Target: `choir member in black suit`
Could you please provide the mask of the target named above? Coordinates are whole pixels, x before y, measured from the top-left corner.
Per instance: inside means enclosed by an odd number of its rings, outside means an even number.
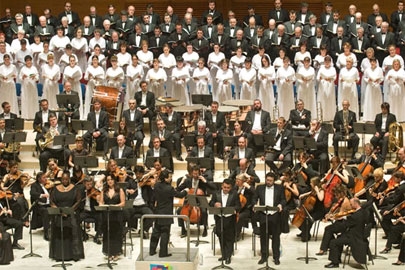
[[[276,175],[272,172],[266,174],[266,184],[258,186],[253,201],[255,205],[258,201],[258,205],[263,206],[277,207],[279,211],[273,212],[269,212],[267,216],[264,212],[260,212],[258,218],[260,222],[260,236],[261,254],[261,258],[258,263],[263,264],[267,259],[269,255],[269,239],[266,235],[266,231],[268,231],[268,235],[272,235],[272,247],[274,263],[279,266],[280,262],[280,238],[281,230],[280,226],[281,220],[281,212],[286,204],[284,190],[283,186],[279,185],[274,185]],[[266,229],[266,218],[268,227]]]
[[[217,142],[217,153],[221,158],[223,151],[223,136],[226,125],[225,117],[225,113],[218,111],[219,105],[218,101],[213,101],[211,104],[211,111],[206,112],[205,115],[205,120],[208,127],[209,128],[213,138],[213,140]]]
[[[222,13],[220,11],[216,10],[216,1],[211,0],[209,1],[208,2],[208,7],[209,9],[204,11],[202,15],[201,21],[201,25],[206,25],[207,23],[207,15],[211,14],[213,18],[213,22],[216,26],[218,23],[222,23],[223,21]]]
[[[81,25],[80,17],[79,16],[77,12],[72,11],[71,3],[69,2],[65,2],[64,11],[58,15],[58,21],[61,22],[62,17],[67,17],[68,19],[69,25],[75,28]]]
[[[268,20],[273,19],[275,20],[277,25],[288,21],[289,19],[289,14],[287,10],[283,8],[282,7],[282,0],[274,0],[274,9],[270,10],[268,13]]]
[[[391,13],[391,17],[390,22],[393,29],[394,34],[395,33],[399,32],[399,28],[398,27],[401,21],[403,21],[404,9],[404,2],[403,0],[399,0],[398,2],[397,0],[397,10]]]
[[[230,264],[233,251],[234,244],[235,238],[235,231],[236,213],[239,212],[241,207],[239,198],[238,193],[234,190],[230,180],[229,179],[225,179],[222,184],[221,191],[216,192],[213,194],[209,204],[212,207],[235,207],[235,213],[227,216],[221,217],[217,215],[214,216],[215,222],[215,232],[219,239],[220,243],[222,256],[219,260],[225,260],[225,264]]]

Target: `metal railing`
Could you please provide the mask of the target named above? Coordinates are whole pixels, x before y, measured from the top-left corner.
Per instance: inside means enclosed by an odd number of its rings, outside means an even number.
[[[144,232],[143,225],[143,220],[147,218],[167,219],[172,218],[182,218],[185,220],[187,229],[187,240],[186,257],[186,261],[189,262],[191,261],[190,256],[190,221],[188,216],[184,215],[164,215],[150,214],[146,214],[141,217],[141,223],[140,221],[141,229],[140,227],[141,232],[140,237],[140,261],[144,261],[143,250],[143,236]]]

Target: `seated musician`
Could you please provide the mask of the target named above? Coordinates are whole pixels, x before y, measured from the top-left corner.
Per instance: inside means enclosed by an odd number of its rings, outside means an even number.
[[[313,155],[315,159],[319,161],[319,165],[314,162],[311,162],[314,168],[319,170],[320,175],[325,174],[329,168],[329,164],[328,143],[328,134],[325,129],[321,127],[321,123],[317,120],[311,120],[310,129],[306,137],[310,137],[314,138],[316,145],[316,149],[308,151],[308,154]],[[316,167],[313,165],[318,165]]]
[[[300,151],[298,155],[298,161],[293,168],[294,177],[296,178],[297,187],[299,191],[300,194],[305,193],[311,190],[311,183],[310,179],[314,177],[319,176],[319,173],[312,168],[312,164],[310,164],[310,160],[313,158],[306,153],[307,152],[301,151]]]
[[[84,180],[84,188],[81,192],[81,201],[82,205],[81,206],[82,210],[80,213],[80,221],[85,221],[91,219],[95,221],[95,229],[96,233],[93,239],[94,243],[101,244],[100,238],[102,234],[102,216],[101,212],[95,210],[95,206],[99,206],[100,196],[101,192],[94,187],[94,179],[91,177],[86,177]],[[85,241],[89,237],[83,232],[85,235]]]
[[[236,213],[240,211],[241,207],[239,197],[237,193],[233,188],[231,181],[228,179],[224,179],[221,190],[216,192],[213,194],[209,203],[210,206],[218,208],[225,207],[235,207],[235,213],[228,216],[221,217],[217,215],[214,216],[215,222],[215,232],[220,242],[221,251],[222,257],[218,259],[225,261],[225,264],[231,264],[231,257],[233,253],[235,237],[235,231]]]
[[[154,207],[153,202],[153,190],[151,186],[151,181],[147,178],[151,177],[155,177],[156,170],[153,168],[146,174],[143,166],[136,165],[134,171],[135,175],[135,179],[129,179],[129,184],[126,190],[127,197],[129,200],[133,199],[133,207],[128,209],[127,215],[129,227],[133,228],[137,228],[137,215],[141,216],[145,214],[153,214],[152,210]],[[149,230],[153,224],[153,219],[144,219],[143,230],[144,228],[144,238],[147,239],[149,238]]]
[[[258,176],[255,171],[253,166],[250,166],[250,161],[246,158],[241,158],[239,161],[238,165],[235,169],[231,171],[229,178],[231,181],[232,185],[234,185],[236,180],[237,175],[242,174],[243,174],[248,177],[249,177],[249,184],[255,186],[256,183],[260,183],[260,180]]]
[[[47,162],[47,169],[45,173],[47,179],[48,179],[53,183],[60,183],[61,178],[63,173],[63,169],[59,168],[58,165],[58,160],[54,158],[50,158]],[[57,182],[58,181],[60,182]]]
[[[215,169],[214,165],[215,165],[214,161],[214,157],[213,152],[211,147],[206,144],[205,137],[203,136],[197,136],[196,140],[197,144],[198,145],[194,146],[189,155],[189,157],[204,158],[208,158],[213,161],[211,163],[212,167],[211,170],[213,170]]]
[[[372,143],[375,148],[380,145],[381,147],[381,154],[383,159],[385,160],[386,154],[388,153],[389,133],[389,127],[391,124],[397,122],[396,117],[394,114],[390,113],[390,107],[389,103],[385,102],[381,104],[381,113],[377,114],[375,118],[374,124],[375,124],[376,131],[375,135],[371,138],[370,142]]]
[[[173,170],[173,161],[171,157],[171,155],[168,150],[162,147],[161,146],[161,141],[159,137],[153,137],[152,140],[153,147],[147,150],[146,155],[146,157],[154,157],[158,158],[163,157],[170,157],[170,167],[172,168],[166,168],[172,170]]]
[[[177,191],[182,191],[187,188],[190,189],[190,194],[195,195],[207,196],[207,188],[216,189],[215,184],[207,179],[202,175],[200,171],[200,167],[197,165],[191,168],[191,175],[184,180],[184,177],[177,187]],[[206,238],[207,234],[208,218],[207,209],[201,209],[201,222],[197,225],[204,225],[202,236]],[[186,237],[186,233],[187,234],[183,219],[179,219],[179,225],[181,228],[181,238]],[[181,206],[177,211],[179,215],[182,211]]]
[[[361,264],[367,264],[366,254],[367,256],[367,248],[366,244],[364,240],[364,231],[367,220],[367,212],[361,206],[359,198],[352,198],[349,202],[351,206],[348,213],[352,213],[353,214],[347,215],[347,219],[342,222],[345,228],[341,233],[339,237],[331,240],[329,245],[330,251],[328,259],[331,261],[329,264],[325,265],[325,268],[339,268],[339,263],[341,260],[341,255],[344,245],[349,245],[351,248],[351,253],[356,261]]]
[[[50,195],[51,189],[46,189],[48,188],[47,183],[47,178],[44,172],[38,172],[36,176],[36,182],[31,185],[30,194],[32,203],[36,202],[35,207],[34,205],[31,223],[31,230],[34,230],[43,227],[44,236],[43,236],[46,241],[49,241],[49,229],[50,225],[49,222],[49,218],[47,208],[50,207]]]
[[[149,119],[149,123],[152,123],[152,121],[155,115],[155,96],[153,92],[149,91],[148,90],[148,83],[145,81],[141,81],[140,84],[141,91],[136,92],[135,94],[135,98],[137,105],[137,109],[142,113],[143,117],[148,117]]]
[[[85,148],[84,147],[84,142],[83,137],[79,136],[75,138],[75,145],[76,145],[74,149],[70,151],[69,160],[68,159],[69,167],[74,167],[75,165],[74,163],[75,157],[81,156],[82,157],[88,156],[89,154],[88,150]]]
[[[297,200],[299,195],[299,191],[297,185],[294,181],[293,176],[293,172],[288,168],[284,171],[283,171],[281,176],[280,177],[281,183],[284,187],[284,189],[286,204],[281,213],[281,232],[284,233],[288,233],[290,232],[289,225],[289,217],[290,211],[296,209],[297,205]]]
[[[258,149],[255,148],[259,147],[254,143],[253,136],[258,135],[268,134],[270,130],[270,125],[271,121],[269,112],[262,110],[262,104],[259,99],[255,99],[253,105],[253,109],[247,113],[245,121],[249,124],[246,131],[249,144],[255,147],[254,152],[256,153]]]
[[[70,152],[67,146],[63,147],[62,145],[54,145],[53,142],[55,136],[62,135],[67,135],[68,133],[66,126],[58,124],[58,120],[56,115],[53,113],[49,113],[49,126],[44,126],[42,130],[42,142],[40,142],[41,147],[43,150],[39,156],[40,168],[42,172],[46,171],[47,163],[50,158],[58,159],[58,164],[62,164],[67,165],[68,159]]]
[[[172,137],[172,133],[168,130],[167,131],[165,123],[163,119],[160,119],[156,121],[157,129],[151,133],[151,139],[149,143],[149,147],[152,148],[153,146],[152,138],[157,137],[160,139],[162,147],[163,147],[169,151],[170,155],[172,155],[173,151]]]
[[[48,100],[43,98],[40,102],[40,107],[41,109],[35,113],[34,121],[33,122],[33,126],[34,132],[37,132],[35,140],[37,146],[37,150],[39,150],[39,146],[38,142],[39,140],[42,136],[42,129],[45,124],[48,123],[48,119],[50,111],[48,108]]]
[[[18,161],[18,162],[22,162],[21,161],[18,156],[20,150],[16,147],[20,144],[18,143],[5,143],[3,142],[5,134],[10,131],[6,129],[6,122],[4,118],[0,118],[0,148],[1,152],[0,156],[2,160],[6,161],[10,161],[14,159]]]
[[[253,167],[254,168],[256,164],[255,162],[255,158],[252,149],[247,147],[247,138],[246,138],[242,136],[240,137],[239,137],[237,142],[238,146],[231,149],[229,157],[231,159],[239,159],[246,158]]]
[[[330,207],[325,206],[325,202],[326,196],[324,200],[325,211],[328,211],[324,218],[325,221],[336,220],[330,225],[326,226],[321,243],[319,252],[315,255],[325,255],[327,251],[330,247],[330,243],[336,233],[341,233],[346,230],[346,226],[343,218],[339,218],[335,220],[335,216],[338,214],[343,213],[351,209],[350,201],[347,196],[347,188],[341,184],[337,184],[332,191],[332,196],[333,198]],[[326,195],[326,190],[324,194]]]
[[[168,131],[170,131],[171,135],[171,139],[173,143],[175,152],[176,152],[176,159],[180,161],[183,161],[181,149],[181,130],[183,121],[181,115],[178,113],[173,111],[173,105],[169,103],[167,104],[166,105],[166,113],[162,115],[162,118],[166,126]]]
[[[12,248],[15,249],[24,250],[25,248],[18,243],[18,239],[19,240],[23,238],[23,228],[24,222],[20,219],[16,217],[15,218],[14,212],[10,209],[8,208],[6,199],[2,199],[4,200],[0,200],[0,228],[4,228],[5,226],[10,227],[14,229]],[[2,230],[0,233],[4,232]],[[9,199],[12,200],[12,198]]]
[[[384,165],[384,161],[379,151],[375,151],[373,145],[370,143],[366,143],[364,147],[364,151],[365,153],[361,155],[358,159],[353,159],[348,161],[348,164],[363,164],[367,165],[368,164],[375,168],[383,167]]]
[[[125,144],[130,147],[133,146],[134,138],[133,140],[134,135],[133,132],[129,131],[128,124],[128,123],[124,117],[119,121],[118,127],[119,128],[114,130],[114,135],[112,135],[116,138],[119,135],[125,135],[123,136],[127,139],[126,140]]]
[[[207,131],[207,126],[205,121],[198,121],[197,126],[197,130],[196,130],[193,132],[196,138],[196,143],[198,137],[201,136],[204,138],[205,144],[206,145],[212,149],[213,149],[213,137],[212,133],[208,130]]]
[[[248,138],[248,134],[242,129],[242,125],[241,122],[237,121],[235,121],[233,127],[232,126],[229,130],[225,130],[226,135],[235,137],[234,138],[234,145],[236,145],[238,144],[238,140],[241,136],[242,137]],[[249,143],[249,148],[252,148],[254,144],[252,142],[250,145]]]
[[[261,258],[258,263],[261,264],[265,263],[269,255],[269,235],[272,235],[272,248],[274,263],[279,266],[280,262],[280,239],[281,229],[280,225],[281,217],[281,212],[285,206],[286,202],[285,200],[284,187],[280,185],[275,185],[274,183],[276,176],[274,173],[270,172],[266,174],[265,185],[261,185],[256,188],[255,196],[253,200],[255,204],[257,203],[261,206],[277,207],[279,210],[273,213],[271,212],[267,215],[263,212],[258,213],[258,218],[260,222],[260,238]],[[268,227],[266,229],[266,218]]]
[[[93,129],[86,132],[83,137],[85,144],[86,149],[90,143],[94,148],[94,139],[98,143],[103,143],[103,151],[104,157],[107,153],[108,149],[108,137],[109,117],[106,111],[101,110],[101,102],[96,99],[93,104],[94,111],[88,113],[87,120],[92,123]],[[93,148],[92,151],[96,151]]]
[[[76,165],[72,168],[72,172],[71,183],[73,183],[77,188],[82,189],[84,189],[84,180],[86,179],[86,175],[83,171],[82,167],[80,165]]]
[[[355,155],[358,151],[359,139],[358,135],[354,133],[353,123],[357,122],[356,117],[356,113],[349,110],[350,104],[348,100],[343,100],[342,105],[343,109],[337,112],[336,113],[334,118],[333,125],[335,132],[333,139],[334,151],[335,156],[339,156],[338,149],[338,145],[339,141],[348,140],[348,148],[352,148],[352,159],[354,159]]]
[[[143,119],[142,112],[136,109],[137,103],[136,99],[131,99],[128,101],[129,109],[125,110],[122,115],[125,120],[126,125],[132,124],[130,125],[135,128],[132,132],[127,130],[123,135],[126,136],[127,145],[131,145],[136,140],[135,147],[135,151],[136,157],[140,157],[140,148],[142,144],[144,137],[143,129],[144,125]],[[121,128],[121,121],[120,126]]]
[[[126,182],[127,180],[127,175],[125,169],[120,169],[117,164],[117,162],[113,159],[109,159],[107,163],[106,170],[102,173],[100,178],[95,182],[95,188],[101,191],[106,184],[105,181],[107,176],[112,175],[117,179],[117,182]]]
[[[296,109],[294,109],[290,111],[289,120],[291,122],[293,130],[294,135],[299,136],[305,136],[307,132],[305,132],[309,129],[311,118],[311,111],[308,110],[304,108],[304,103],[302,99],[299,99],[296,103]]]
[[[205,114],[205,119],[204,119],[212,135],[213,140],[216,141],[217,145],[217,153],[218,157],[222,157],[223,155],[223,136],[226,125],[225,117],[225,113],[218,111],[219,104],[216,100],[211,103],[211,111],[207,111]]]
[[[72,119],[80,119],[80,110],[83,108],[80,108],[80,103],[74,104],[70,103],[67,103],[63,104],[58,104],[59,107],[64,109],[67,111],[61,112],[60,111],[59,117],[60,121],[65,121],[67,126],[70,124]],[[72,90],[72,85],[69,81],[65,81],[63,87],[64,85],[64,88],[62,94],[69,95],[78,95],[80,94],[76,91]],[[81,91],[81,88],[76,90]]]
[[[253,199],[255,192],[254,185],[249,184],[250,180],[250,177],[244,173],[236,175],[235,185],[234,190],[239,194],[241,206],[241,210],[239,212],[236,225],[236,238],[238,242],[241,237],[242,226],[248,227],[249,218],[252,218],[252,223],[253,231],[258,231],[259,229],[253,213],[253,208],[254,204]]]
[[[7,119],[15,119],[17,118],[17,114],[11,112],[11,106],[9,102],[5,101],[1,104],[3,111],[4,112],[0,114],[0,118]]]
[[[387,175],[388,174],[392,174],[398,171],[401,171],[405,173],[405,147],[400,147],[402,148],[398,149],[397,154],[399,160],[398,161],[397,166],[386,170]],[[388,184],[390,188],[392,185],[391,181],[388,181]]]
[[[388,209],[384,211],[383,216],[385,216],[389,215],[392,220],[395,220],[392,224],[389,231],[388,230],[387,241],[385,247],[380,253],[385,254],[390,252],[394,243],[399,245],[393,247],[399,250],[402,239],[402,235],[405,231],[405,202],[403,201],[388,210]]]
[[[282,171],[284,171],[287,167],[291,165],[292,157],[293,146],[292,139],[292,134],[291,130],[286,129],[286,121],[284,117],[280,117],[277,121],[277,127],[271,129],[269,134],[273,136],[274,140],[274,145],[272,149],[266,156],[262,158],[275,174],[280,175]],[[279,168],[275,165],[274,161],[278,161],[283,162]],[[267,150],[267,146],[265,145],[265,146]]]
[[[125,144],[126,140],[127,139],[123,136],[125,135],[118,135],[117,138],[117,145],[111,148],[110,159],[132,158],[133,158],[134,154],[132,148],[128,146]]]

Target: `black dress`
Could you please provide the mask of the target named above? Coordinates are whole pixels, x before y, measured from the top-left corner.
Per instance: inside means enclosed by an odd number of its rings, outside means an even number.
[[[123,211],[109,211],[110,217],[110,233],[109,235],[110,249],[108,253],[108,231],[107,216],[107,212],[103,212],[103,220],[102,224],[103,228],[103,245],[102,250],[105,255],[110,256],[114,256],[118,255],[122,253],[123,233]],[[120,192],[114,194],[111,199],[105,192],[104,195],[104,204],[109,205],[115,205],[121,203],[120,196]]]
[[[10,234],[5,231],[2,223],[0,223],[0,233],[2,234],[2,238],[0,241],[0,265],[3,265],[10,264],[10,262],[14,260],[14,258]]]
[[[64,261],[74,260],[76,261],[84,258],[84,251],[78,215],[74,214],[63,218],[63,234],[64,256]],[[51,218],[52,222],[51,233],[50,250],[49,257],[58,261],[62,260],[61,223],[60,216],[54,216]],[[55,187],[51,195],[51,202],[55,204],[58,207],[73,207],[80,199],[80,194],[75,187],[66,192],[61,192]]]

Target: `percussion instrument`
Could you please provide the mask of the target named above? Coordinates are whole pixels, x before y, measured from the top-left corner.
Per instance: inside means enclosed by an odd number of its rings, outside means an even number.
[[[184,103],[180,101],[176,100],[170,101],[162,101],[159,99],[157,99],[155,104],[155,108],[156,106],[158,112],[163,113],[167,113],[166,106],[169,103],[174,107],[184,106]]]
[[[219,106],[218,109],[218,111],[222,112],[229,113],[236,111],[238,111],[238,108],[233,106]]]
[[[188,113],[198,111],[203,109],[203,105],[191,105],[187,106],[181,106],[175,107],[172,109],[176,112],[184,113]]]
[[[124,98],[123,92],[119,91],[119,89],[113,87],[103,86],[97,86],[96,89],[93,94],[92,101],[92,105],[95,99],[99,100],[101,104],[105,109],[108,114],[109,114],[110,123],[111,125],[113,121],[119,121],[120,116],[122,112],[123,104],[123,96]]]
[[[244,121],[246,117],[248,111],[250,111],[253,103],[253,100],[245,100],[241,99],[243,100],[228,100],[223,102],[223,105],[228,106],[239,107],[239,111],[238,112],[237,110],[235,114],[233,110],[231,115],[230,120],[233,120]],[[222,107],[219,107],[219,111],[221,108]]]

